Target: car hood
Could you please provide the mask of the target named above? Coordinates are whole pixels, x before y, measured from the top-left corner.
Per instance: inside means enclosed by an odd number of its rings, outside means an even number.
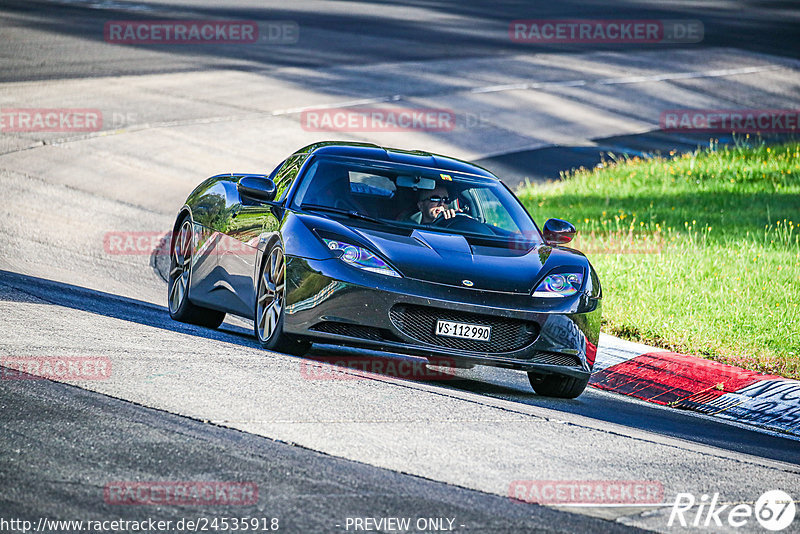
[[[460,287],[471,287],[475,289],[519,293],[531,293],[533,285],[538,279],[553,250],[551,246],[539,245],[527,246],[522,250],[513,243],[501,243],[493,245],[471,243],[463,235],[443,233],[416,229],[409,236],[361,228],[349,228],[370,244],[373,249],[385,257],[406,277]]]

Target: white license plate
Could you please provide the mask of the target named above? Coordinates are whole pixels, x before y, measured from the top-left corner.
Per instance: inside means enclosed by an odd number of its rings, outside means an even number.
[[[443,336],[484,341],[490,341],[491,327],[489,326],[438,320],[436,326],[436,335]]]

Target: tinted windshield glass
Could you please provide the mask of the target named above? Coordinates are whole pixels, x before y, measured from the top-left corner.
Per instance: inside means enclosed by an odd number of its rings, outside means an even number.
[[[421,167],[334,157],[317,157],[306,171],[293,202],[295,208],[321,211],[331,216],[352,218],[354,224],[377,224],[401,228],[424,228],[429,230],[500,239],[519,239],[539,241],[539,235],[531,219],[516,199],[500,183],[483,177]]]

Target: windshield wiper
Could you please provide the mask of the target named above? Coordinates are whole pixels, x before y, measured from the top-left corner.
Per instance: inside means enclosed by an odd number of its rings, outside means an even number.
[[[349,210],[328,206],[313,204],[303,204],[300,209],[311,209],[319,211],[322,211],[339,214],[375,223],[381,223],[382,221],[378,219],[361,213],[355,210]]]

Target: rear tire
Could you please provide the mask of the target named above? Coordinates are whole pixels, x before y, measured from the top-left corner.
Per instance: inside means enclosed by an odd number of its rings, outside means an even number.
[[[311,348],[311,343],[307,341],[298,339],[283,332],[285,309],[285,265],[283,249],[280,242],[275,242],[264,258],[258,280],[257,287],[254,320],[254,328],[256,337],[263,348],[279,352],[296,355],[305,354]]]
[[[216,329],[223,321],[226,313],[219,311],[200,307],[190,302],[188,295],[191,280],[192,258],[194,246],[192,223],[188,216],[184,216],[178,226],[179,230],[172,242],[170,257],[170,268],[168,280],[168,305],[171,318],[177,321]]]
[[[588,378],[584,379],[559,375],[542,375],[531,372],[528,372],[529,380],[534,391],[539,395],[560,398],[565,398],[569,399],[576,398],[584,391],[588,384]]]

